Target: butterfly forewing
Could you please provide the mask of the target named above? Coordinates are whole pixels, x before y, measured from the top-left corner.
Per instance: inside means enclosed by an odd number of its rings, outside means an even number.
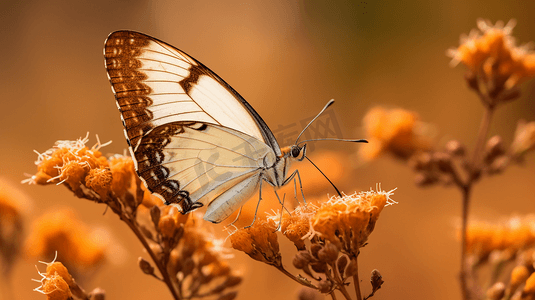
[[[105,44],[106,68],[122,115],[127,137],[131,145],[135,149],[143,135],[157,126],[178,121],[197,121],[215,124],[231,128],[250,135],[265,142],[278,152],[278,146],[272,134],[258,115],[243,98],[213,72],[185,53],[161,41],[140,33],[128,31],[119,31],[110,34]]]

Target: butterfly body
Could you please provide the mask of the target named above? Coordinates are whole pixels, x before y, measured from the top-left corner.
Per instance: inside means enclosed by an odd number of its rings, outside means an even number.
[[[105,64],[125,129],[125,134],[137,173],[151,192],[168,204],[177,205],[184,214],[201,206],[208,206],[204,219],[217,223],[221,222],[246,201],[259,189],[264,181],[277,188],[286,184],[295,176],[295,172],[288,177],[288,170],[292,160],[303,160],[305,147],[293,146],[281,150],[272,132],[254,109],[231,87],[212,71],[190,56],[167,43],[140,33],[129,31],[118,31],[111,34],[105,42]]]

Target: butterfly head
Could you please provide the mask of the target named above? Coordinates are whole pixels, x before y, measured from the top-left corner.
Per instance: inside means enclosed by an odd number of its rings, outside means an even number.
[[[289,158],[294,159],[298,161],[302,161],[305,157],[306,153],[306,144],[302,145],[304,146],[294,145],[290,147],[286,147],[285,149],[281,149],[282,153],[283,151],[283,156]]]

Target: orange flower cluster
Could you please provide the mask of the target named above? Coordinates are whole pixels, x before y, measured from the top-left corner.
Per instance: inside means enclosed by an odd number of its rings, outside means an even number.
[[[79,276],[86,276],[92,271],[96,270],[106,259],[105,244],[99,239],[93,236],[85,225],[77,218],[72,210],[66,209],[48,213],[43,215],[35,221],[29,236],[26,241],[25,251],[29,256],[37,258],[51,258],[57,253],[62,261]]]
[[[369,191],[341,197],[335,196],[317,206],[312,204],[305,206],[299,206],[292,212],[277,213],[257,220],[249,227],[234,230],[229,237],[233,248],[244,252],[254,259],[276,267],[280,271],[297,282],[307,287],[315,289],[323,293],[332,294],[335,290],[339,290],[347,297],[347,292],[345,286],[349,284],[348,279],[357,275],[357,258],[360,248],[364,246],[375,225],[380,213],[385,206],[396,203],[390,197],[393,193],[383,191],[379,192]],[[294,267],[304,272],[318,283],[314,284],[306,278],[301,276],[294,276],[283,267],[276,233],[278,224],[283,235],[294,243],[298,251],[293,260]],[[374,293],[382,284],[382,280],[374,286]],[[305,242],[307,238],[311,241],[309,247]]]
[[[72,277],[69,273],[67,269],[62,263],[58,262],[53,262],[47,265],[46,273],[39,273],[42,277],[40,281],[42,285],[34,290],[46,295],[48,300],[63,300],[72,299],[73,295],[69,287],[74,285],[74,281]]]
[[[467,229],[467,252],[477,257],[477,261],[486,260],[493,251],[504,251],[508,257],[515,256],[521,250],[535,246],[535,216],[530,215],[523,218],[517,217],[510,218],[506,223],[494,224],[479,222],[475,222],[469,225]]]
[[[405,159],[412,155],[414,152],[427,150],[431,148],[431,142],[426,125],[419,121],[418,115],[414,112],[402,109],[387,109],[380,107],[376,107],[369,110],[366,114],[363,120],[366,137],[369,143],[364,147],[360,147],[359,152],[359,156],[365,160],[371,160],[376,158],[381,154],[385,152],[389,152],[400,158]]]
[[[141,241],[161,275],[155,273],[156,268],[143,258],[138,259],[139,266],[144,273],[154,276],[165,282],[175,298],[198,298],[218,296],[222,299],[234,299],[238,293],[228,290],[241,282],[241,277],[232,271],[225,259],[226,253],[221,241],[214,238],[204,226],[200,217],[191,214],[182,215],[175,206],[166,206],[146,189],[137,175],[131,158],[119,155],[114,155],[108,159],[101,154],[99,150],[103,145],[99,143],[90,149],[85,146],[88,137],[74,141],[58,141],[53,148],[40,155],[37,162],[38,172],[25,182],[37,184],[62,183],[79,197],[106,204],[125,222]],[[44,217],[37,225],[27,247],[30,254],[37,255],[57,250],[63,261],[68,262],[71,270],[87,265],[99,258],[98,253],[103,253],[101,249],[87,241],[83,240],[84,234],[82,227],[60,213],[55,213],[56,218]]]
[[[45,263],[47,266],[45,273],[38,273],[42,276],[42,280],[34,280],[42,284],[34,290],[46,295],[47,300],[69,300],[74,298],[79,299],[104,299],[104,291],[97,288],[87,295],[82,288],[80,288],[65,266],[60,262]]]
[[[36,163],[38,172],[30,178],[22,182],[41,185],[52,184],[63,184],[67,187],[78,197],[93,200],[100,203],[105,203],[116,212],[124,211],[125,213],[134,214],[139,204],[141,204],[144,186],[135,172],[133,161],[130,157],[119,155],[112,156],[108,159],[102,155],[99,149],[106,145],[99,142],[90,149],[86,145],[89,138],[85,137],[74,141],[57,141],[54,147],[40,154]]]
[[[233,272],[225,259],[230,257],[229,250],[221,246],[224,241],[216,238],[210,233],[204,225],[206,224],[199,215],[194,213],[183,215],[179,213],[177,208],[172,206],[161,207],[155,206],[150,209],[151,219],[155,224],[157,234],[148,236],[152,241],[151,248],[158,257],[167,262],[167,269],[171,276],[171,280],[179,287],[185,298],[202,297],[218,294],[222,295],[235,296],[235,291],[227,292],[227,288],[231,288],[241,283],[241,278],[237,273]],[[141,269],[146,273],[152,275],[154,270],[147,261],[141,259],[140,264]]]
[[[238,229],[231,234],[229,238],[234,249],[242,251],[254,259],[276,267],[281,267],[282,265],[281,256],[276,232],[277,226],[274,220],[265,218],[258,220],[256,220],[252,226],[246,228]]]
[[[505,25],[499,20],[494,26],[487,20],[478,19],[477,23],[478,27],[482,34],[476,30],[472,30],[469,36],[461,36],[459,48],[448,50],[447,54],[453,58],[451,65],[454,66],[461,62],[466,65],[473,74],[479,74],[495,82],[495,86],[503,86],[507,89],[510,89],[526,79],[535,76],[535,53],[526,45],[518,47],[514,38],[510,35],[516,23],[513,19]]]
[[[353,195],[344,195],[343,197],[333,196],[326,202],[321,204],[314,214],[310,217],[310,230],[306,237],[311,239],[316,236],[329,241],[335,245],[343,252],[349,255],[357,255],[360,248],[365,245],[369,236],[373,230],[380,213],[385,206],[397,203],[389,197],[393,194],[393,191],[386,192],[382,191],[378,192],[369,191],[367,192],[354,193]]]

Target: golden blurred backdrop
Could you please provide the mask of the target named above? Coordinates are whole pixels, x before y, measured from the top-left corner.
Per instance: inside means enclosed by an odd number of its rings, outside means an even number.
[[[439,145],[454,137],[469,146],[473,145],[483,110],[478,98],[466,86],[463,67],[451,68],[445,50],[459,45],[459,36],[476,27],[476,18],[507,21],[513,18],[518,21],[513,33],[521,44],[535,40],[535,2],[525,1],[320,1],[139,1],[68,1],[64,0],[38,1],[1,1],[0,95],[2,110],[0,121],[0,178],[26,193],[20,200],[27,227],[43,213],[69,207],[90,227],[110,230],[110,261],[85,286],[86,290],[100,287],[106,291],[107,299],[172,299],[164,285],[139,271],[136,258],[143,255],[142,247],[127,227],[101,205],[77,199],[66,188],[20,185],[20,181],[35,172],[36,150],[41,152],[51,147],[56,140],[76,139],[90,133],[90,144],[96,142],[95,133],[104,142],[112,140],[112,144],[102,149],[103,153],[122,153],[127,148],[119,115],[104,68],[103,43],[109,32],[121,29],[140,31],[170,43],[201,61],[228,82],[257,110],[272,129],[293,124],[316,114],[329,99],[335,99],[334,111],[345,138],[362,138],[362,116],[373,106],[401,107],[416,111],[423,121],[434,124]],[[366,164],[357,161],[356,150],[364,145],[324,142],[315,144],[315,151],[342,151],[347,169],[341,176],[339,188],[347,193],[374,188],[379,182],[385,190],[397,189],[393,197],[399,204],[386,208],[360,258],[360,277],[366,283],[372,269],[378,269],[386,282],[374,299],[455,299],[460,297],[458,278],[460,250],[456,235],[461,210],[459,192],[454,188],[434,187],[423,189],[414,186],[412,171],[400,161],[387,156]],[[529,154],[523,167],[512,166],[503,174],[482,180],[473,191],[472,217],[487,220],[535,212],[535,158]],[[245,279],[239,289],[238,299],[295,299],[300,286],[287,280],[273,268],[252,260],[243,253],[235,251],[232,266],[242,271]],[[491,135],[499,134],[510,144],[519,117],[533,122],[535,84],[533,80],[522,84],[522,98],[499,108],[489,131]],[[45,299],[31,289],[39,285],[30,278],[38,278],[35,259],[23,258],[15,265],[13,279],[15,299]],[[214,226],[214,232],[221,237],[227,236],[221,227]],[[281,251],[295,247],[286,240]],[[284,264],[291,266],[291,256],[283,257]],[[321,160],[320,168],[330,162]],[[335,192],[327,187],[325,194]]]

